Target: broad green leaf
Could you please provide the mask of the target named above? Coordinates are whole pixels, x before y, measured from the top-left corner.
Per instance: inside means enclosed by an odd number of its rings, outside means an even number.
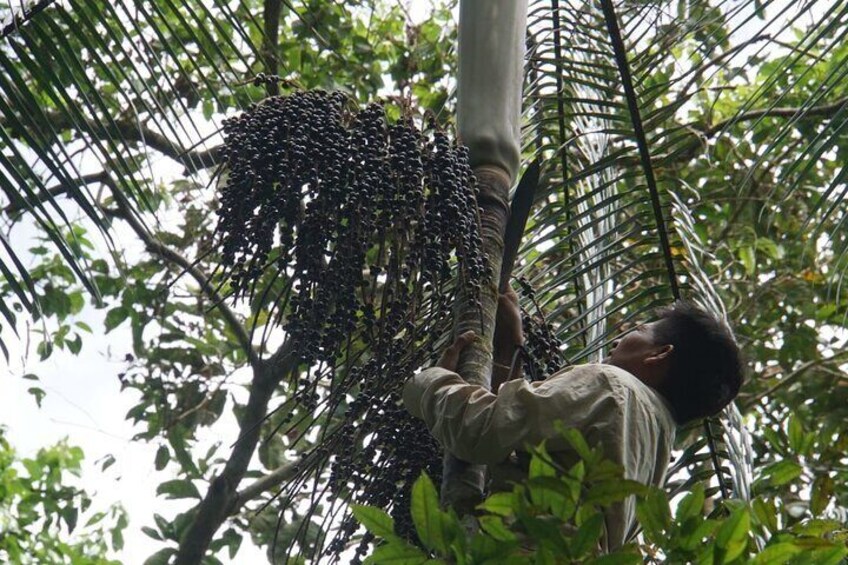
[[[777,515],[777,511],[773,501],[768,501],[762,498],[755,498],[752,503],[752,511],[755,522],[759,524],[765,528],[768,533],[776,533],[778,528]]]
[[[703,507],[705,498],[703,485],[699,483],[694,487],[690,493],[685,496],[678,506],[675,516],[676,521],[683,523],[687,519],[697,517],[702,515]]]
[[[790,558],[802,551],[799,547],[790,542],[782,542],[765,547],[763,551],[753,557],[751,563],[754,565],[781,565],[787,563]]]
[[[496,561],[503,558],[512,548],[516,546],[516,543],[497,539],[488,535],[475,535],[470,542],[470,555],[474,558],[474,562],[485,562],[488,560]]]
[[[591,565],[636,565],[643,562],[643,557],[637,553],[616,553],[605,555],[595,558],[590,561]]]
[[[511,492],[497,492],[489,496],[489,497],[476,507],[496,515],[507,517],[514,514],[514,499],[515,495]]]
[[[160,445],[157,450],[154,463],[156,470],[160,471],[164,469],[167,465],[170,459],[170,452],[166,446]]]
[[[483,516],[479,518],[479,520],[482,530],[494,539],[503,542],[513,542],[517,539],[516,535],[507,528],[501,518],[497,516]]]
[[[352,511],[359,522],[371,533],[380,538],[387,539],[395,538],[394,529],[394,522],[391,516],[382,510],[377,508],[355,504],[350,506]]]
[[[671,516],[668,501],[665,492],[659,489],[651,489],[643,499],[638,500],[636,510],[638,519],[650,541],[659,545],[664,538],[664,532],[668,530],[671,522]]]
[[[730,562],[737,558],[744,550],[748,540],[748,536],[750,529],[750,514],[748,508],[743,507],[733,511],[729,517],[722,523],[716,535],[715,542],[715,554],[717,563]]]
[[[592,455],[592,451],[586,442],[582,434],[577,429],[571,428],[565,428],[561,421],[557,421],[555,426],[559,433],[564,436],[569,443],[581,459],[585,461],[590,461],[593,459]]]
[[[431,560],[420,549],[405,543],[389,542],[376,548],[374,552],[364,561],[365,565],[415,565],[443,563],[441,560]]]
[[[646,486],[636,481],[624,479],[616,481],[607,481],[591,486],[585,500],[586,504],[599,504],[604,506],[621,501],[629,496],[639,494],[645,494],[648,490]]]
[[[834,492],[834,481],[829,475],[821,475],[816,477],[813,483],[812,488],[810,507],[813,516],[818,516],[822,514],[827,507]]]
[[[600,513],[595,513],[584,522],[579,528],[576,534],[571,541],[572,557],[579,558],[591,552],[593,548],[596,548],[603,532],[604,522],[604,516]]]
[[[848,548],[844,547],[821,548],[810,552],[808,563],[814,563],[817,565],[838,565],[844,563],[844,559],[848,556]]]
[[[780,486],[790,482],[799,477],[804,470],[797,462],[789,460],[783,460],[768,466],[763,471],[763,475],[770,485],[775,486]]]
[[[419,537],[426,547],[444,554],[449,552],[450,539],[446,539],[446,533],[449,529],[447,514],[443,513],[439,507],[437,490],[425,472],[413,483],[411,508],[412,518]]]
[[[196,486],[189,479],[176,479],[163,482],[157,488],[157,495],[166,495],[166,498],[172,499],[189,498],[196,498],[200,500],[201,496]]]

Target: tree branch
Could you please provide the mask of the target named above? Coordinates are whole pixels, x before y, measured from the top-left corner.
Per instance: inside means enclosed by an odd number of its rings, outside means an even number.
[[[104,171],[88,175],[84,175],[75,180],[72,184],[66,183],[62,183],[49,188],[37,194],[35,198],[25,199],[23,198],[6,206],[3,210],[7,215],[12,215],[23,211],[36,204],[45,202],[55,197],[66,193],[74,189],[91,184],[104,183],[108,181],[108,174]]]
[[[207,276],[187,259],[169,247],[154,239],[137,218],[133,215],[124,195],[118,189],[112,178],[108,178],[104,181],[109,187],[118,207],[118,216],[129,224],[132,229],[143,242],[148,251],[179,267],[189,274],[199,285],[202,292],[216,307],[221,313],[230,330],[235,334],[236,338],[250,361],[251,365],[255,367],[259,364],[260,358],[251,345],[249,336],[245,329],[232,310],[228,307]]]
[[[71,129],[84,132],[105,140],[116,138],[126,141],[132,141],[144,144],[153,149],[180,163],[184,166],[186,175],[215,166],[221,162],[221,146],[217,146],[207,150],[198,151],[186,149],[157,132],[136,122],[120,119],[107,123],[88,118],[83,118],[82,124],[76,123],[59,112],[45,111],[45,118],[50,121],[53,128],[58,131]]]
[[[848,356],[848,351],[844,351],[836,354],[828,358],[819,359],[808,361],[802,364],[774,385],[766,390],[746,399],[744,403],[740,405],[740,411],[744,412],[751,408],[762,399],[771,395],[780,389],[785,387],[791,384],[797,380],[809,369],[816,366],[827,366],[828,363],[842,358]]]
[[[267,413],[267,406],[273,392],[284,376],[297,367],[298,359],[291,340],[287,340],[269,360],[261,362],[254,366],[249,398],[240,422],[240,435],[222,473],[212,480],[206,495],[199,505],[194,519],[182,537],[175,565],[195,565],[201,562],[215,533],[240,502],[239,494],[236,490],[246,471],[259,439],[261,426]],[[249,493],[258,488],[255,483],[244,489]]]
[[[710,137],[730,126],[740,122],[750,121],[764,117],[778,117],[791,118],[796,116],[799,118],[804,118],[829,115],[840,109],[848,103],[848,96],[832,103],[808,108],[798,107],[778,107],[763,109],[752,110],[738,115],[705,128],[699,128],[698,125],[690,124],[690,126],[701,131],[705,136]]]
[[[281,466],[237,492],[229,510],[229,515],[236,515],[246,503],[265,492],[276,487],[295,476],[300,471],[302,460],[290,462]]]

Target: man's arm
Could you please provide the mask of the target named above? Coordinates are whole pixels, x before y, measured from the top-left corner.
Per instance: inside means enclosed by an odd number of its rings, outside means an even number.
[[[458,374],[440,367],[433,367],[418,374],[407,382],[403,391],[403,401],[408,411],[414,416],[423,419],[429,430],[445,449],[460,459],[473,463],[487,464],[503,460],[516,448],[522,446],[527,436],[529,420],[527,416],[528,411],[532,412],[534,397],[531,392],[522,398],[518,395],[502,393],[496,396],[481,386],[466,383]],[[529,386],[524,380],[514,381],[516,385]]]

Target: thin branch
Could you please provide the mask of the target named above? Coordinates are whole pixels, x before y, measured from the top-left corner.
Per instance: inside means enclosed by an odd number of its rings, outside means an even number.
[[[23,211],[39,203],[42,203],[63,194],[90,184],[103,183],[107,181],[109,175],[104,171],[101,172],[82,176],[74,180],[73,184],[63,183],[48,188],[44,191],[39,193],[33,198],[25,199],[23,198],[6,206],[3,210],[5,214],[12,215]]]
[[[228,513],[231,515],[237,514],[246,503],[260,495],[280,485],[293,477],[300,471],[302,460],[287,463],[281,466],[237,492]]]
[[[739,410],[743,412],[748,410],[761,400],[773,394],[777,391],[793,383],[797,380],[810,368],[822,365],[826,366],[828,363],[842,358],[848,356],[848,350],[837,354],[825,359],[818,359],[805,362],[777,383],[766,390],[748,399],[741,406]]]
[[[71,129],[84,132],[105,140],[116,138],[126,141],[142,143],[172,159],[182,164],[185,169],[185,174],[190,174],[215,166],[221,162],[221,146],[217,146],[207,150],[188,150],[159,133],[134,121],[123,119],[118,119],[113,122],[107,123],[89,118],[83,118],[81,123],[75,123],[59,112],[51,111],[45,111],[45,118],[51,122],[53,128],[59,131]]]
[[[798,107],[778,107],[763,109],[752,110],[738,115],[705,128],[699,127],[696,123],[689,126],[700,130],[703,135],[710,137],[730,126],[740,122],[756,120],[763,117],[804,118],[820,116],[828,116],[839,110],[848,103],[848,97],[844,97],[832,103],[808,108]]]
[[[201,292],[218,308],[231,331],[235,334],[236,338],[253,366],[257,366],[261,359],[251,346],[250,339],[244,327],[234,313],[226,304],[209,279],[201,270],[187,259],[169,247],[156,240],[152,236],[136,217],[132,213],[124,195],[118,189],[111,178],[107,178],[105,182],[109,186],[118,207],[118,216],[129,224],[138,237],[142,240],[148,251],[179,267],[189,274],[200,286]]]

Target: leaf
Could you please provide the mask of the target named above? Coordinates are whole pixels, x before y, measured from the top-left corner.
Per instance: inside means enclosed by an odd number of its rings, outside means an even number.
[[[636,481],[624,479],[616,481],[607,481],[591,486],[584,501],[588,504],[599,504],[605,506],[621,501],[632,495],[645,494],[648,490],[646,486]]]
[[[163,538],[157,530],[148,526],[141,526],[141,530],[144,534],[153,539],[159,541],[163,541]]]
[[[770,485],[775,486],[780,486],[790,482],[800,476],[804,469],[797,462],[789,460],[783,460],[768,466],[763,470],[764,480],[767,480]]]
[[[842,563],[846,556],[848,556],[848,548],[842,547],[833,547],[831,548],[825,548],[816,550],[811,553],[810,560],[809,562],[818,565],[837,565]]]
[[[810,507],[813,516],[818,516],[822,514],[827,507],[834,492],[834,482],[832,478],[826,474],[817,476],[813,483],[812,488]]]
[[[766,529],[770,533],[776,533],[778,528],[777,519],[777,512],[774,503],[761,498],[755,498],[752,503],[752,510],[755,521]]]
[[[473,562],[485,562],[490,559],[495,560],[502,560],[504,555],[517,545],[516,543],[498,540],[488,535],[475,535],[470,542],[470,552],[474,559]]]
[[[782,565],[788,562],[789,558],[801,552],[800,548],[790,542],[782,542],[765,547],[764,550],[754,557],[751,561],[752,565]]]
[[[516,535],[508,529],[501,518],[497,516],[483,516],[479,518],[480,525],[484,532],[485,532],[495,540],[503,542],[513,542],[517,540]]]
[[[431,560],[421,550],[406,543],[389,542],[376,548],[374,552],[363,562],[367,565],[413,565],[443,563],[439,560]]]
[[[555,427],[560,434],[564,437],[582,460],[587,461],[592,461],[592,451],[580,431],[574,428],[565,428],[564,424],[560,421],[556,421]]]
[[[391,516],[382,510],[373,507],[354,504],[351,505],[352,512],[358,521],[371,533],[383,539],[391,539],[396,537],[394,533],[394,522]]]
[[[721,525],[715,537],[715,551],[716,559],[718,563],[733,561],[744,551],[747,542],[750,529],[750,514],[747,507],[743,507],[735,510],[730,515]]]
[[[604,522],[603,514],[595,513],[584,522],[578,530],[571,543],[572,557],[579,558],[590,552],[593,548],[597,547],[598,542],[603,532]]]
[[[104,471],[111,467],[116,461],[115,457],[111,454],[107,454],[100,460],[102,461],[101,466],[101,471]]]
[[[193,498],[201,499],[201,496],[196,486],[189,479],[177,479],[170,480],[160,484],[157,488],[157,495],[166,495],[166,498],[170,499]]]
[[[446,539],[445,533],[447,524],[445,515],[439,508],[437,492],[430,478],[423,472],[413,485],[411,508],[412,518],[418,534],[423,544],[430,549],[446,554],[448,553],[450,540]]]
[[[592,565],[635,565],[643,562],[643,558],[641,555],[634,553],[614,553],[612,554],[604,555],[594,559],[591,562]]]
[[[682,523],[688,518],[701,517],[705,498],[703,485],[699,483],[693,489],[680,503],[675,514],[676,521]]]
[[[109,310],[106,315],[105,322],[105,326],[106,332],[113,330],[126,320],[129,315],[128,309],[122,306],[120,306]]]
[[[798,455],[803,455],[804,437],[805,437],[803,428],[800,420],[795,414],[789,417],[788,429],[788,433],[787,435],[790,448]]]
[[[496,492],[488,497],[485,501],[478,505],[477,508],[501,516],[507,517],[513,515],[515,511],[514,506],[514,494],[511,492]]]
[[[42,388],[38,387],[31,387],[27,389],[28,393],[34,396],[38,407],[41,408],[42,406],[42,401],[46,395],[46,392]]]
[[[536,448],[534,448],[529,467],[529,478],[532,479],[539,477],[551,477],[556,476],[556,468],[550,463],[551,459],[550,455],[547,451],[544,442]]]
[[[170,558],[176,554],[176,550],[172,548],[165,548],[158,551],[154,554],[144,561],[144,565],[166,565],[170,562]]]
[[[671,517],[668,500],[666,494],[659,489],[651,489],[643,499],[637,501],[637,505],[636,510],[638,519],[650,541],[656,544],[662,544],[665,537],[664,532],[668,530],[671,522]]]
[[[154,464],[157,471],[163,470],[166,466],[170,459],[170,452],[165,445],[160,445],[156,452]]]

